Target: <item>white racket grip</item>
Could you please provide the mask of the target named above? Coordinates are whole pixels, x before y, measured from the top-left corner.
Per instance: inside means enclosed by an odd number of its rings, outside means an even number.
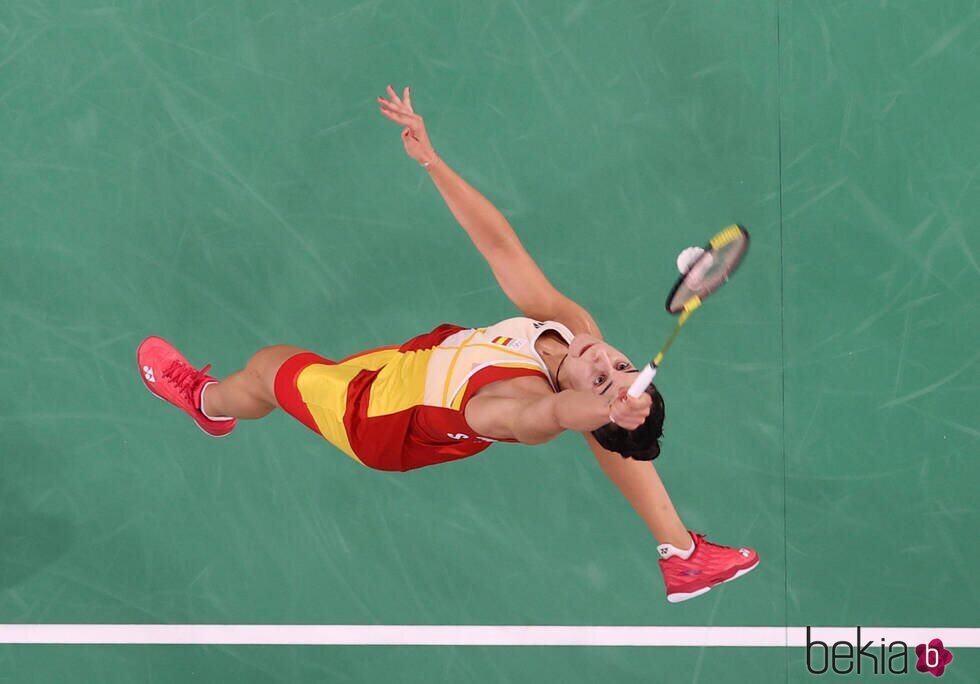
[[[653,380],[657,372],[657,368],[648,364],[639,374],[628,390],[628,395],[632,397],[636,398],[642,395]]]

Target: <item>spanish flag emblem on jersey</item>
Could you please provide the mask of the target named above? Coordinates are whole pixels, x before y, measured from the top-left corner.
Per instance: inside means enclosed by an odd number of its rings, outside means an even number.
[[[512,349],[519,349],[524,346],[526,340],[502,336],[492,338],[491,343],[503,346]]]

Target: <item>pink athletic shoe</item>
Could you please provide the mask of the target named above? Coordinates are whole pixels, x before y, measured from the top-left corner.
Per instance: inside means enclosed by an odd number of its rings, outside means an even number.
[[[141,343],[137,352],[137,360],[143,382],[151,393],[188,413],[202,430],[209,435],[216,437],[224,436],[232,432],[237,423],[237,419],[231,418],[211,420],[201,412],[201,393],[208,384],[219,382],[214,378],[207,375],[206,371],[211,368],[210,364],[199,370],[190,365],[182,354],[168,342],[159,337],[149,336]]]
[[[702,534],[690,532],[696,548],[687,560],[676,554],[681,551],[669,544],[663,544],[657,547],[662,559],[659,562],[664,578],[668,602],[675,603],[687,600],[705,593],[717,584],[730,581],[747,573],[759,564],[759,556],[753,549],[741,548],[736,549],[708,542]]]

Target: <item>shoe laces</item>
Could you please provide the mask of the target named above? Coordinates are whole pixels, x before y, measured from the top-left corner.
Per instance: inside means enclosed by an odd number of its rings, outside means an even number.
[[[727,552],[738,551],[735,548],[710,542],[705,537],[707,536],[697,533],[692,533],[692,537],[695,539],[696,549],[701,546],[711,547],[717,550]]]
[[[692,537],[695,541],[696,547],[699,546],[704,545],[717,548],[729,548],[711,542],[706,539],[707,535],[703,534],[697,533],[692,532]]]
[[[185,363],[176,358],[164,372],[163,376],[171,380],[187,401],[193,405],[193,394],[195,389],[202,379],[206,376],[206,372],[211,368],[211,363],[199,370]]]

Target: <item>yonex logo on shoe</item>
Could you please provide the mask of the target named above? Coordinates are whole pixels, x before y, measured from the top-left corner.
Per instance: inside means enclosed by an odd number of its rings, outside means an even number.
[[[702,574],[701,570],[692,569],[682,570],[679,574],[681,576],[696,576]]]
[[[149,366],[143,366],[144,377],[150,382],[155,383],[156,381],[153,369]]]

